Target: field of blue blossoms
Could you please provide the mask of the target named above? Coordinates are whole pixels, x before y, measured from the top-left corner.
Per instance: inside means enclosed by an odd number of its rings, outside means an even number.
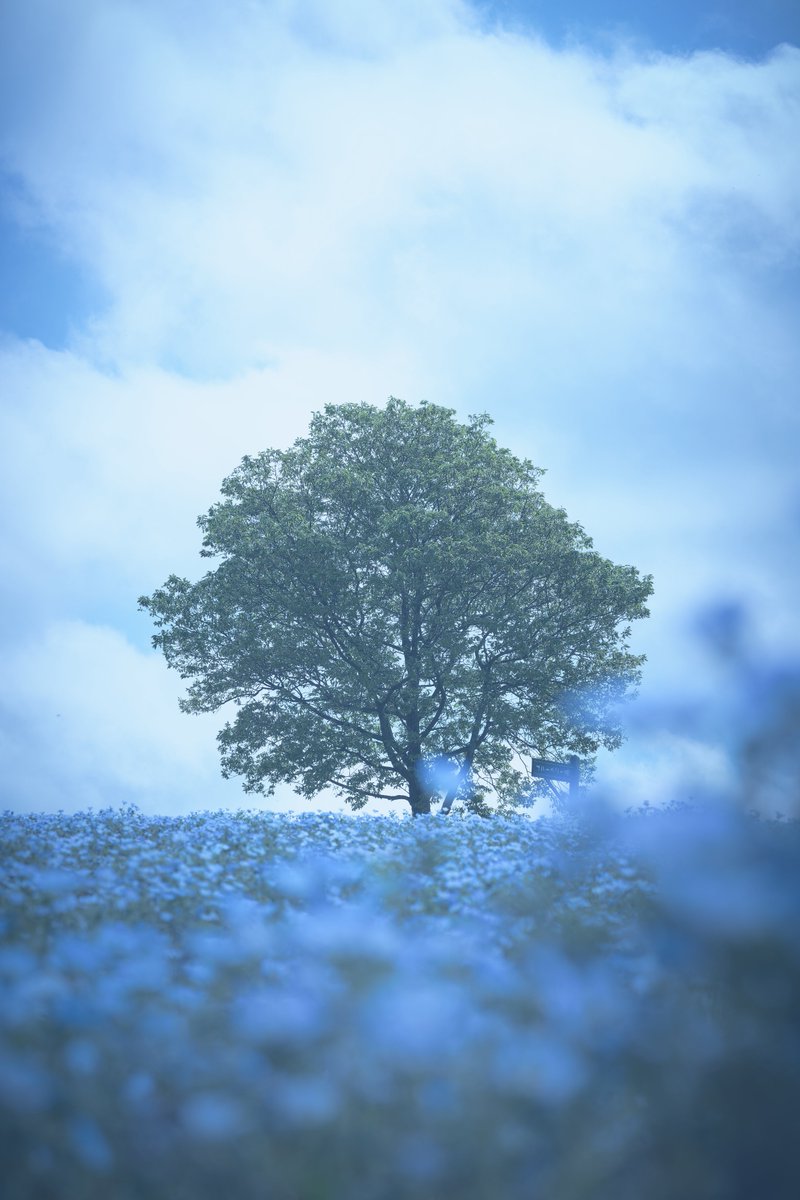
[[[3,867],[0,930],[0,1155],[4,1199],[171,1200],[539,1200],[779,1200],[800,1195],[800,823],[751,816],[741,796],[687,806],[619,814],[596,798],[571,815],[402,819],[337,815],[281,816],[247,812],[150,819],[134,809],[67,815],[4,815],[0,820]],[[742,734],[740,778],[798,796],[796,764],[800,674],[778,697],[774,680]]]
[[[2,818],[3,916],[0,956],[0,1148],[6,1200],[39,1197],[289,1198],[516,1197],[573,1200],[796,1195],[800,1062],[800,840],[797,827],[708,810],[582,820],[395,819],[238,813],[154,820],[131,811]]]

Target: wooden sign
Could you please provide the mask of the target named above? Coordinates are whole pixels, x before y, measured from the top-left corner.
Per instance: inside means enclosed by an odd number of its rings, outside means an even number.
[[[570,794],[578,792],[579,782],[579,761],[577,756],[571,756],[567,762],[563,762],[534,758],[532,760],[531,772],[534,777],[550,781],[558,781],[568,783],[570,787]]]

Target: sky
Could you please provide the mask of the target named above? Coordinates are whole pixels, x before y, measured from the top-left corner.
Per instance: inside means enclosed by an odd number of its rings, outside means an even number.
[[[601,553],[655,576],[651,619],[636,626],[633,647],[648,655],[642,701],[721,686],[691,632],[698,610],[721,599],[745,602],[765,653],[797,653],[800,462],[800,10],[794,0],[657,3],[388,0],[10,0],[0,15],[0,659],[0,803],[5,809],[70,810],[129,802],[159,813],[261,804],[219,774],[215,717],[180,714],[181,683],[152,649],[150,620],[135,603],[173,572],[197,578],[206,568],[195,523],[243,455],[292,443],[325,402],[427,400],[468,414],[488,410],[499,442],[546,469],[544,495],[585,527]],[[718,746],[687,734],[630,744],[600,761],[598,775],[638,802],[673,778],[725,773]],[[283,788],[267,806],[313,808]]]

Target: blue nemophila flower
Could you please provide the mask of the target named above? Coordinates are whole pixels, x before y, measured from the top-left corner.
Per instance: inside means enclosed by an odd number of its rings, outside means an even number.
[[[136,1071],[125,1080],[122,1089],[122,1095],[125,1101],[134,1109],[151,1109],[156,1089],[153,1076],[145,1071]]]
[[[289,987],[261,987],[242,992],[234,1001],[230,1016],[232,1030],[243,1038],[253,1041],[281,1045],[304,1046],[317,1039],[329,1021],[323,996]]]
[[[350,907],[343,909],[322,907],[314,913],[313,920],[300,921],[293,928],[294,944],[310,955],[323,955],[338,962],[355,960],[391,963],[404,952],[405,942],[392,922],[371,905],[353,903]]]
[[[400,1137],[393,1149],[393,1162],[395,1170],[400,1177],[408,1179],[414,1187],[423,1187],[436,1181],[444,1172],[447,1160],[445,1151],[430,1134],[419,1132],[414,1134]]]
[[[718,803],[695,809],[666,813],[655,821],[631,826],[626,832],[655,873],[660,901],[668,912],[710,937],[739,938],[783,930],[788,937],[796,930],[800,948],[800,888],[796,873],[800,853],[800,834],[797,826],[788,826],[783,835]]]
[[[0,1045],[0,1105],[8,1111],[19,1112],[23,1114],[38,1114],[49,1106],[55,1090],[55,1081],[51,1075],[35,1057]]]
[[[453,1058],[462,1048],[470,1006],[464,991],[455,984],[445,980],[401,979],[395,978],[379,986],[366,997],[359,1014],[359,1024],[371,1053],[383,1060],[403,1068],[418,1069]]]
[[[76,890],[90,883],[88,877],[79,872],[53,867],[44,867],[31,872],[27,883],[40,895],[57,897],[72,894]]]
[[[540,1029],[508,1030],[493,1052],[488,1083],[491,1087],[513,1099],[529,1099],[550,1105],[560,1105],[570,1100],[578,1094],[587,1082],[589,1070],[582,1056],[571,1043],[543,1025]]]
[[[12,981],[30,976],[39,964],[37,958],[28,947],[20,945],[0,946],[0,980],[9,985]]]
[[[107,1139],[96,1121],[86,1114],[80,1113],[68,1119],[69,1142],[73,1151],[83,1165],[92,1173],[99,1173],[105,1175],[110,1172],[114,1164],[114,1155]]]
[[[77,1037],[68,1042],[64,1049],[63,1059],[67,1070],[76,1075],[90,1076],[97,1070],[100,1063],[100,1051],[96,1044],[85,1037]]]
[[[183,1127],[191,1135],[199,1140],[226,1141],[242,1133],[248,1128],[249,1119],[246,1107],[236,1097],[219,1092],[202,1092],[188,1098],[182,1106],[180,1116]]]
[[[340,1111],[341,1097],[335,1082],[328,1077],[319,1074],[311,1068],[307,1073],[295,1075],[276,1074],[271,1077],[269,1103],[279,1124],[300,1127],[313,1127],[334,1121]]]

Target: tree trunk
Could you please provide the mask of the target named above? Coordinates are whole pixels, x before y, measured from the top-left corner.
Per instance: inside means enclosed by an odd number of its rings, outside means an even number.
[[[429,815],[431,811],[431,793],[416,780],[409,781],[409,800],[414,818],[421,815]]]

